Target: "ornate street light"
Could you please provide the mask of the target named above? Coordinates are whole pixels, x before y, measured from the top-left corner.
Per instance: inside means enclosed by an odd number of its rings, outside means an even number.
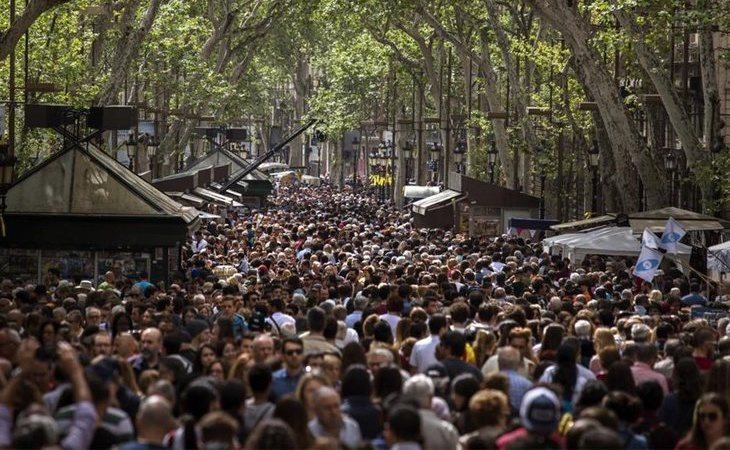
[[[498,151],[496,147],[496,142],[493,136],[491,136],[489,142],[489,149],[487,153],[489,169],[490,173],[490,183],[494,184],[496,162],[498,154]]]
[[[597,207],[598,199],[598,168],[600,156],[598,141],[594,140],[591,148],[588,152],[589,160],[590,165],[592,174],[592,191],[591,208],[591,212],[597,212],[598,206]]]

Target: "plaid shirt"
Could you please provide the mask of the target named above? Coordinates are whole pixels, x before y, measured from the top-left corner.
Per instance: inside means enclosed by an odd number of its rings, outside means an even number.
[[[533,386],[533,384],[530,380],[513,370],[504,370],[503,372],[509,380],[509,399],[511,407],[514,412],[518,412],[524,396]]]

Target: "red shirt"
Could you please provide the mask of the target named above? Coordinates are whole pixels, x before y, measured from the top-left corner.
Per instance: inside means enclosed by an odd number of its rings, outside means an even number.
[[[714,361],[711,359],[705,357],[701,357],[695,356],[694,359],[698,367],[701,371],[705,371],[710,370],[711,366],[712,366]]]

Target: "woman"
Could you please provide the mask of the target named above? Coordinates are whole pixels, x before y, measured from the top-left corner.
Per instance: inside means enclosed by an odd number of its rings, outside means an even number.
[[[686,357],[681,359],[676,363],[673,376],[673,384],[675,391],[666,395],[658,415],[659,419],[675,431],[681,436],[686,434],[691,428],[693,419],[692,412],[696,402],[702,393],[702,387],[703,385],[699,369],[693,358]]]
[[[451,384],[451,399],[453,406],[454,417],[453,422],[460,434],[461,435],[474,431],[474,419],[470,416],[469,403],[473,395],[477,393],[480,389],[480,383],[473,375],[464,373],[454,378]]]
[[[350,366],[359,364],[363,365],[367,365],[367,360],[365,351],[362,346],[359,342],[350,342],[343,348],[342,353],[342,372],[344,375]]]
[[[289,396],[285,396],[277,402],[272,418],[279,419],[288,425],[294,433],[296,440],[296,444],[295,448],[302,449],[309,449],[315,441],[308,427],[308,422],[306,409],[302,402],[296,398]],[[258,430],[268,422],[263,422],[259,427],[255,428],[252,437],[248,440],[254,441]],[[260,448],[256,446],[247,448],[254,449]]]
[[[258,426],[253,433],[247,440],[245,450],[294,450],[298,448],[308,448],[299,445],[292,429],[286,422],[276,419],[267,419]]]
[[[600,360],[599,355],[605,348],[612,347],[616,347],[616,342],[614,336],[608,328],[602,327],[596,329],[593,335],[593,343],[595,351],[595,355],[591,359],[589,363],[589,368],[593,373],[597,375],[603,371],[607,370],[607,366],[602,366]]]
[[[226,340],[217,342],[217,353],[218,358],[229,366],[231,366],[235,359],[237,355],[237,347],[234,341],[227,339]]]
[[[132,329],[132,320],[130,316],[125,312],[119,312],[114,315],[112,319],[111,328],[112,338],[115,338],[118,334],[128,332]]]
[[[43,322],[39,328],[39,332],[37,338],[41,346],[51,355],[55,354],[56,347],[58,339],[58,334],[60,327],[59,323],[54,320],[50,319]]]
[[[728,436],[728,402],[723,396],[716,393],[709,393],[704,395],[698,400],[695,409],[694,407],[693,425],[688,435],[677,444],[676,450],[705,450],[709,449],[719,440],[724,437]]]
[[[315,412],[313,399],[315,394],[320,387],[326,386],[330,386],[329,380],[323,375],[317,372],[310,372],[301,377],[295,392],[296,398],[300,400],[305,407],[307,420],[315,419]]]
[[[167,446],[173,450],[194,449],[198,448],[198,443],[200,439],[196,424],[208,413],[219,409],[219,398],[216,390],[207,382],[195,382],[189,386],[182,394],[181,403],[183,409],[188,417],[182,426],[177,429],[174,434],[172,440],[172,444]]]
[[[496,335],[493,331],[484,329],[479,329],[476,334],[474,349],[476,362],[476,366],[481,368],[488,358],[492,356],[496,347],[497,341]]]
[[[576,362],[577,356],[577,350],[575,346],[563,343],[558,348],[555,368],[554,372],[546,371],[544,375],[540,378],[540,382],[554,383],[560,385],[562,390],[563,411],[572,413],[573,405],[577,403],[582,389],[587,379],[580,376]]]
[[[199,349],[196,357],[196,361],[195,368],[197,373],[202,374],[206,373],[207,370],[211,363],[217,359],[215,348],[211,345],[207,344],[203,344]]]
[[[214,360],[208,367],[205,374],[213,378],[217,381],[221,382],[225,381],[226,373],[226,368],[223,362],[219,360]]]
[[[617,361],[610,366],[606,374],[605,383],[609,391],[622,391],[634,395],[636,392],[636,386],[631,369],[631,367],[626,361]]]
[[[565,335],[565,328],[559,324],[550,324],[545,328],[540,346],[538,350],[538,359],[541,361],[555,361],[557,357],[557,350],[561,343]]]
[[[382,367],[375,373],[373,381],[375,399],[377,403],[381,403],[391,394],[396,393],[400,393],[402,389],[403,378],[397,366],[388,366]]]
[[[353,365],[348,368],[344,375],[341,388],[341,396],[343,400],[342,408],[342,412],[347,414],[359,424],[363,439],[368,441],[376,438],[382,431],[381,411],[374,405],[371,398],[372,392],[372,384],[368,370],[365,365]]]

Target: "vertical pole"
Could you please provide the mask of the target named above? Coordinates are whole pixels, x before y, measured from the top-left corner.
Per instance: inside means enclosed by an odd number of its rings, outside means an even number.
[[[9,65],[9,77],[8,81],[9,85],[9,100],[8,123],[8,156],[13,156],[15,153],[15,121],[16,107],[15,96],[16,92],[15,85],[15,73],[16,69],[15,64],[15,45],[9,55],[10,60]],[[9,29],[15,23],[15,0],[9,0],[9,12],[10,16],[9,25]]]
[[[444,145],[443,182],[445,187],[448,187],[448,183],[450,167],[451,145],[451,130],[450,126],[451,122],[451,95],[452,73],[452,48],[449,47],[447,62],[447,82],[446,105],[446,137]]]

